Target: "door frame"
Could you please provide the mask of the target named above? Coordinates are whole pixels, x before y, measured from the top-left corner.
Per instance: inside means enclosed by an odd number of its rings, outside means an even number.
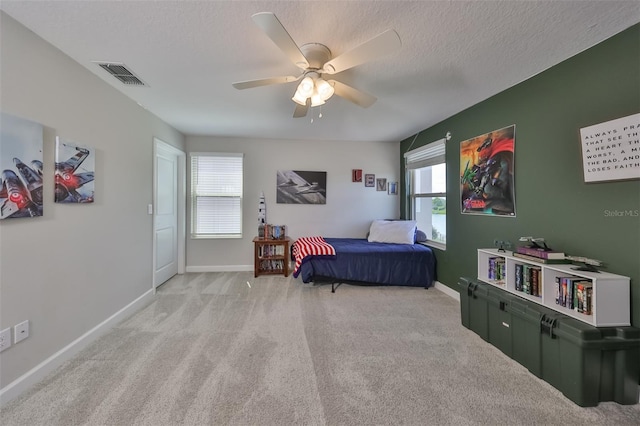
[[[186,161],[186,153],[154,136],[153,141],[153,180],[152,185],[153,189],[152,226],[152,243],[153,247],[152,252],[152,288],[155,294],[156,288],[155,284],[156,256],[155,213],[157,210],[157,159],[159,147],[175,154],[178,158],[177,183],[177,246],[178,268],[178,274],[184,274],[186,267]]]

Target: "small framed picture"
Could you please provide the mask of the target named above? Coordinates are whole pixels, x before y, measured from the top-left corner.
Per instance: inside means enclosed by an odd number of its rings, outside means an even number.
[[[391,195],[397,195],[398,191],[398,182],[389,182],[388,185],[388,194]]]
[[[386,191],[387,189],[387,179],[385,178],[380,178],[376,179],[376,185],[377,191]]]
[[[352,172],[352,182],[362,182],[362,169],[353,169]]]
[[[365,174],[365,187],[374,187],[375,185],[375,175],[373,174]]]

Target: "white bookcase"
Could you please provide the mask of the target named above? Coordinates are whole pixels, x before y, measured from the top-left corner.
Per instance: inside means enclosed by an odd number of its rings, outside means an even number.
[[[630,326],[630,278],[602,271],[598,272],[591,272],[575,270],[576,265],[566,264],[547,264],[531,261],[516,257],[509,251],[502,252],[497,249],[478,249],[478,279],[506,291],[597,327],[620,326]],[[566,276],[584,278],[590,280],[593,286],[592,305],[592,313],[588,315],[556,304],[556,277],[568,277]],[[516,264],[537,266],[541,268],[541,296],[535,296],[516,290]],[[491,258],[503,258],[505,265],[505,278],[501,280],[489,279],[489,264]]]

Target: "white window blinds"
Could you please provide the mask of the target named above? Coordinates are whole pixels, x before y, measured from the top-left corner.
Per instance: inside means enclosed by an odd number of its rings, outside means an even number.
[[[446,139],[444,138],[430,143],[426,145],[407,152],[404,154],[405,162],[405,169],[410,170],[431,166],[445,162],[445,145]]]
[[[192,238],[242,238],[242,204],[243,182],[243,154],[229,153],[191,153],[191,183],[192,213],[191,230]]]

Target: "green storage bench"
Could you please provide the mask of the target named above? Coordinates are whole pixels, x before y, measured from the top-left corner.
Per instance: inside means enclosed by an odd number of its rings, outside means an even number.
[[[459,281],[461,315],[462,325],[471,330],[525,367],[533,374],[554,386],[570,399],[580,406],[594,406],[603,401],[612,401],[627,405],[638,403],[640,376],[640,328],[630,327],[595,327],[504,291],[486,283],[462,277]]]

